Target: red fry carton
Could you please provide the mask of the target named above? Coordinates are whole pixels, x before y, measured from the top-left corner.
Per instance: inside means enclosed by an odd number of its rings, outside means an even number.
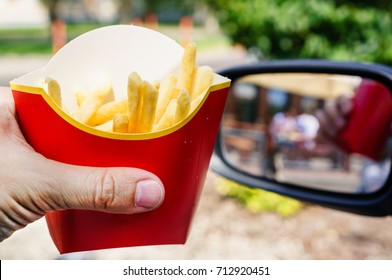
[[[46,219],[51,236],[60,253],[65,253],[110,248],[165,244],[185,244],[191,222],[205,178],[208,168],[230,84],[228,79],[215,74],[213,83],[195,110],[184,120],[169,128],[155,132],[135,134],[112,133],[99,130],[76,121],[50,98],[41,83],[47,76],[57,80],[61,86],[63,103],[67,110],[74,110],[77,106],[73,92],[80,89],[89,90],[99,79],[108,79],[112,81],[115,98],[127,97],[127,76],[134,70],[145,80],[150,81],[159,80],[169,73],[177,70],[180,64],[184,49],[174,41],[159,33],[142,27],[120,25],[100,28],[86,33],[71,41],[56,54],[44,68],[35,71],[12,81],[11,85],[21,129],[28,142],[35,150],[48,158],[70,164],[100,167],[134,167],[144,169],[157,175],[162,181],[165,187],[165,200],[159,208],[150,212],[130,215],[116,214],[74,209],[47,213]]]
[[[338,136],[337,141],[338,145],[347,152],[361,154],[377,161],[381,159],[391,130],[392,114],[392,98],[388,89],[381,84],[375,81],[367,79],[363,79],[356,92],[353,98],[353,109],[348,119],[348,123]]]

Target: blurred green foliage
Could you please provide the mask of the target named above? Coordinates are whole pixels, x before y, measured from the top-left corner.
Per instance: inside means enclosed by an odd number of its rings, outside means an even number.
[[[16,29],[0,29],[0,55],[7,54],[52,54],[52,49],[51,36],[49,28],[20,28]],[[194,40],[197,44],[198,50],[202,50],[222,47],[226,47],[230,44],[226,36],[219,34],[210,35],[206,36],[204,27],[195,26],[194,29],[195,33]],[[68,41],[84,33],[106,25],[103,24],[95,23],[87,23],[79,24],[69,23],[67,26],[67,33]],[[175,40],[179,40],[178,24],[159,24],[159,31]]]
[[[50,29],[48,28],[19,28],[17,29],[0,29],[0,54],[26,54],[30,53],[43,54],[52,54],[52,45]],[[84,24],[67,24],[67,33],[68,41],[86,32],[102,26],[102,24],[88,23]]]
[[[266,191],[260,189],[250,188],[232,181],[219,177],[216,184],[218,192],[238,200],[242,204],[249,210],[254,213],[272,212],[277,214],[283,217],[287,217],[292,216],[298,213],[304,206],[302,203],[297,200],[279,195],[278,194]]]
[[[392,64],[392,1],[386,0],[354,0],[350,1],[336,0],[236,0],[205,0],[214,11],[220,23],[222,30],[231,38],[232,42],[241,44],[264,59],[303,58],[323,58],[341,60],[354,60]]]

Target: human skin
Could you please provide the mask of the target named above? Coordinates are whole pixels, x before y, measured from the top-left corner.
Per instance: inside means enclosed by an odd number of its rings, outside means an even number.
[[[316,112],[316,116],[320,124],[320,128],[319,133],[321,137],[329,141],[334,142],[335,139],[340,130],[347,124],[347,119],[352,111],[353,107],[352,100],[348,97],[343,95],[335,100],[331,100],[327,101],[323,109],[321,109]]]
[[[37,152],[27,143],[20,130],[17,119],[13,97],[10,89],[6,87],[0,87],[0,242],[9,237],[16,231],[37,220],[50,211],[69,209],[78,209],[93,210],[111,213],[134,214],[153,210],[160,206],[164,199],[165,192],[164,187],[160,179],[152,173],[137,168],[98,168],[78,166],[61,163],[46,158]]]

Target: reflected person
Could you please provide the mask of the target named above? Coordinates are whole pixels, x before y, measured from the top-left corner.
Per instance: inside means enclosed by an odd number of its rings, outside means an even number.
[[[352,99],[345,95],[341,95],[336,99],[327,101],[324,107],[316,112],[316,116],[320,123],[319,136],[331,143],[336,145],[336,140],[338,135],[346,126],[349,120],[350,115],[354,108]],[[386,146],[382,148],[382,156],[378,162],[367,157],[364,158],[363,166],[361,172],[360,184],[357,188],[357,192],[366,193],[373,192],[379,189],[384,183],[389,172],[391,164],[391,159],[390,161],[392,146],[392,126],[390,126],[390,135]]]

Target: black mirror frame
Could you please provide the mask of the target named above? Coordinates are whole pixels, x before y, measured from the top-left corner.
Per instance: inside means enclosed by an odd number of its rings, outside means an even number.
[[[377,192],[366,194],[349,194],[310,189],[302,186],[279,182],[271,179],[257,177],[243,172],[237,169],[227,162],[222,154],[221,139],[221,131],[219,131],[217,140],[211,162],[211,169],[218,174],[229,179],[253,188],[259,188],[303,201],[327,207],[357,214],[371,216],[383,216],[392,215],[392,174],[391,169],[385,184]],[[232,85],[237,79],[246,75],[268,73],[324,73],[350,75],[355,75],[375,80],[381,82],[389,89],[392,95],[392,68],[379,64],[373,64],[354,62],[350,62],[319,60],[286,60],[259,62],[254,64],[234,67],[222,70],[219,74],[232,80]]]

